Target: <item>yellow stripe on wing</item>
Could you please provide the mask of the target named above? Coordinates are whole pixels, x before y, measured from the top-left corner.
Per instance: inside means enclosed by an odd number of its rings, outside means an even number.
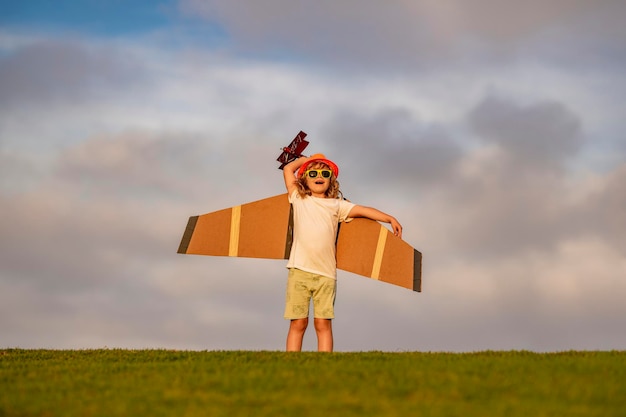
[[[380,231],[378,240],[372,269],[371,278],[378,280],[379,278],[381,265],[382,263],[384,251],[387,235],[387,229],[381,225],[380,227]]]
[[[236,206],[232,208],[231,221],[230,234],[229,247],[229,251],[228,256],[232,256],[234,257],[238,256],[239,242],[240,227],[241,215],[241,206]]]

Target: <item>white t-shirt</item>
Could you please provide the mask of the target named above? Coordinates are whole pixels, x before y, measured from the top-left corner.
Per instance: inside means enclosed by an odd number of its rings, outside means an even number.
[[[355,204],[343,199],[309,197],[301,198],[296,189],[288,198],[293,207],[294,231],[293,241],[287,268],[295,268],[336,279],[336,240],[339,222],[346,221],[348,215]]]

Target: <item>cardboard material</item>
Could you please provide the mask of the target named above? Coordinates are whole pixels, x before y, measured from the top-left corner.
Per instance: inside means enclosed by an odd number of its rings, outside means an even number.
[[[291,209],[286,193],[273,197],[198,216],[190,217],[178,250],[182,254],[188,254],[276,259],[288,259],[292,243],[293,225]],[[349,222],[340,224],[337,241],[337,265],[339,269],[420,292],[421,288],[421,266],[422,254],[407,243],[395,236],[383,225],[370,219],[356,218]]]
[[[421,292],[421,268],[422,254],[407,243],[393,234],[389,229],[375,221],[363,218],[356,218],[351,221],[340,225],[337,243],[337,265],[339,269],[355,273],[367,277]]]

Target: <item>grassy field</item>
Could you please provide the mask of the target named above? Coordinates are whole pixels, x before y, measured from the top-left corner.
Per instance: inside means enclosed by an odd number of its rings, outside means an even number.
[[[405,352],[401,353],[368,352],[320,354],[312,352],[299,353],[240,351],[89,350],[38,350],[0,349],[0,417],[19,416],[289,416],[508,416],[603,416],[626,416],[626,352],[569,352],[540,354],[522,351],[466,353],[462,354]]]

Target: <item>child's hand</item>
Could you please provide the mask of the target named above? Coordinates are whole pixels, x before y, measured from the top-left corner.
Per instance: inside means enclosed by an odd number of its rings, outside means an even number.
[[[400,223],[394,218],[392,216],[390,223],[392,229],[394,233],[394,235],[398,236],[400,239],[402,236],[402,227]]]

